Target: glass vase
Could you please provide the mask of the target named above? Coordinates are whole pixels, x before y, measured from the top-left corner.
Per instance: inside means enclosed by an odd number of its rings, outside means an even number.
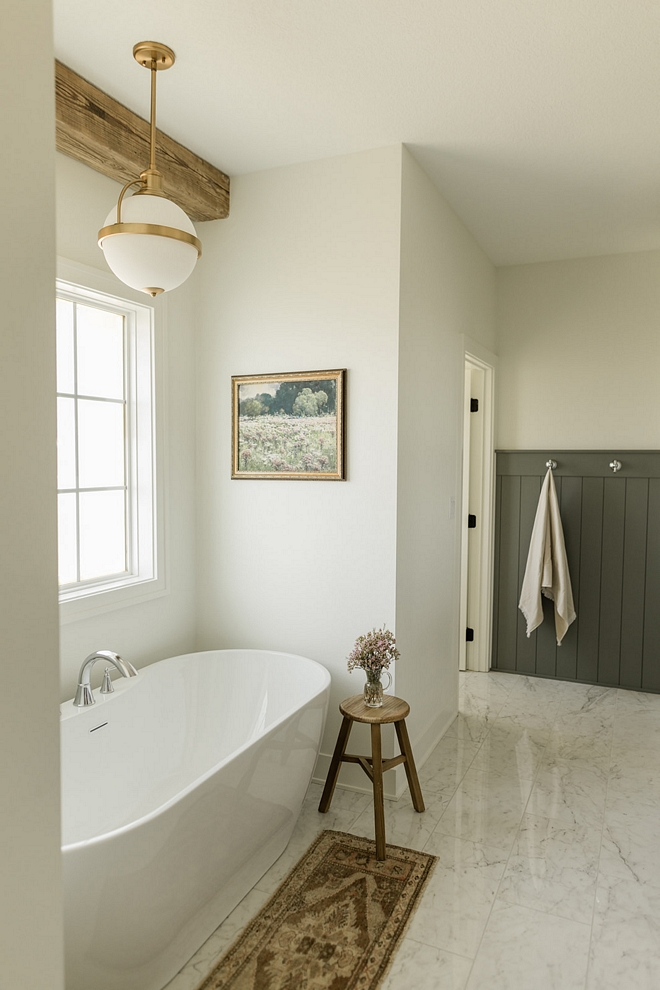
[[[392,680],[389,671],[377,671],[365,670],[367,680],[364,687],[364,702],[367,707],[375,708],[383,706],[383,686],[381,682],[381,676],[384,672],[388,678],[387,689],[391,686]]]

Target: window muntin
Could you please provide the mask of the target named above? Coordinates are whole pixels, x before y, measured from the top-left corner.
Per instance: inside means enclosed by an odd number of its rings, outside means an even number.
[[[153,308],[58,280],[57,325],[58,481],[59,558],[60,601],[68,601],[155,579],[156,569],[153,434]]]

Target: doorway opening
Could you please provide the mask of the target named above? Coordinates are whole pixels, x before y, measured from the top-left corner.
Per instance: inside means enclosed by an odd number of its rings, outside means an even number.
[[[461,521],[461,562],[459,652],[459,670],[486,671],[490,670],[492,618],[495,472],[494,455],[494,389],[497,358],[474,341],[464,338],[464,383],[463,456]]]

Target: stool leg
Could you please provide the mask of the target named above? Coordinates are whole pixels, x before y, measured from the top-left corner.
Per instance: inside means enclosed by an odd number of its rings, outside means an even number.
[[[406,727],[405,720],[400,720],[395,723],[395,727],[401,751],[405,758],[404,766],[411,794],[414,809],[418,812],[422,813],[425,809],[422,793],[417,774],[412,751]]]
[[[349,717],[344,716],[331,762],[326,781],[319,805],[318,811],[325,814],[329,809],[341,766],[342,760],[347,746],[350,733],[352,726],[352,721]]]
[[[373,723],[371,727],[374,805],[376,848],[376,859],[382,861],[386,859],[385,848],[385,829],[382,762],[381,737],[380,723]]]

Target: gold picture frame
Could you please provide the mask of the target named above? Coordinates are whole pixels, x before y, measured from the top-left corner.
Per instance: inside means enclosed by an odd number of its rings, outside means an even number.
[[[232,479],[345,481],[345,384],[346,368],[322,371],[232,376]]]

